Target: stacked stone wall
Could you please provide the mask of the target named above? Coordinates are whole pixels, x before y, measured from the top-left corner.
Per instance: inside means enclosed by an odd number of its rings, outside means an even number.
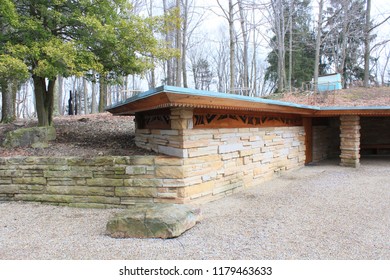
[[[303,166],[305,161],[305,134],[303,126],[295,127],[253,128],[192,129],[172,130],[160,130],[146,129],[138,130],[136,134],[136,142],[138,146],[150,149],[158,152],[181,158],[182,162],[183,188],[182,194],[186,201],[201,200],[213,200],[244,188],[254,186],[265,180],[272,178],[275,174]],[[178,172],[168,166],[164,172],[166,177]]]
[[[341,160],[340,165],[350,167],[359,167],[360,163],[360,116],[340,116],[340,146],[341,152],[340,156]]]
[[[102,157],[90,158],[70,157],[60,158],[26,157],[0,158],[0,200],[11,201],[24,201],[41,202],[79,207],[93,207],[97,208],[118,207],[125,208],[140,203],[171,202],[182,203],[184,199],[180,196],[182,187],[176,178],[182,175],[174,174],[168,178],[164,172],[169,162],[171,170],[180,169],[182,162],[178,159],[161,156],[134,156],[132,157]]]
[[[339,127],[329,126],[313,126],[313,162],[317,162],[322,160],[339,156],[340,152],[340,144],[339,137],[340,131]]]

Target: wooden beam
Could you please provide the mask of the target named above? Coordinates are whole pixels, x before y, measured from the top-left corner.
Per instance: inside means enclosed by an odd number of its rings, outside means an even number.
[[[303,124],[305,131],[305,148],[306,146],[305,155],[306,155],[305,164],[312,162],[313,158],[313,137],[312,122],[312,118],[303,118]]]

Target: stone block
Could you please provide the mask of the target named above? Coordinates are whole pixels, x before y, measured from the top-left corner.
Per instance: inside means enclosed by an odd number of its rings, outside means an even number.
[[[158,187],[163,185],[163,181],[162,179],[150,178],[139,178],[135,177],[132,181],[132,186],[137,187]]]
[[[164,136],[165,135],[172,136],[176,136],[180,135],[179,130],[175,130],[171,129],[172,130],[162,130],[161,129],[160,134]]]
[[[186,119],[171,119],[171,127],[172,129],[181,130],[187,129],[189,128],[188,125],[189,125]]]
[[[142,175],[147,173],[147,169],[146,166],[127,166],[126,168],[126,172],[124,172],[128,175]]]
[[[1,187],[0,192],[1,190],[3,185],[8,185],[12,184],[12,178],[10,177],[0,177],[0,187],[1,185],[0,189]]]
[[[182,166],[156,166],[156,176],[157,178],[174,179],[179,179],[184,177],[184,172]]]
[[[227,144],[218,146],[218,153],[220,154],[234,152],[239,152],[239,151],[244,149],[243,144],[241,143],[233,143],[231,144]]]
[[[0,170],[0,178],[3,179],[5,177],[17,177],[22,175],[22,172],[18,170]]]
[[[134,156],[132,157],[131,158],[131,165],[153,165],[154,163],[155,158],[159,158],[158,157],[150,156]]]
[[[188,187],[186,187],[182,190],[184,191],[183,197],[193,197],[193,196],[201,193],[204,195],[208,194],[212,194],[215,186],[215,181],[210,181]]]
[[[115,156],[117,157],[113,157],[114,163],[116,165],[127,165],[131,164],[131,161],[132,157],[126,156]]]
[[[150,204],[154,202],[155,200],[155,198],[151,197],[150,198],[142,197],[120,197],[120,204],[126,206],[126,207],[137,206],[141,205]]]
[[[52,178],[50,177],[59,178],[92,178],[92,171],[78,171],[74,170],[68,171],[52,171],[48,170],[47,172],[46,169],[43,173],[43,176],[47,178]]]
[[[11,179],[14,184],[29,184],[42,185],[46,185],[47,182],[45,178],[39,177],[15,177]]]
[[[120,198],[118,197],[99,196],[92,196],[88,195],[86,198],[88,203],[99,204],[109,204],[118,205],[120,202]],[[75,201],[76,202],[78,202],[76,198]]]
[[[187,149],[177,148],[166,146],[158,145],[158,151],[159,153],[171,156],[182,158],[187,158],[188,156],[188,151]]]
[[[163,182],[162,183],[160,186],[169,187],[182,187],[186,185],[186,183],[184,179],[162,179]]]
[[[73,195],[98,195],[103,196],[107,193],[105,189],[100,187],[96,187],[78,186],[46,186],[47,194],[52,194]]]
[[[115,190],[115,196],[122,197],[157,197],[157,190],[156,188],[148,187],[116,187]]]
[[[124,182],[124,180],[123,179],[119,179],[101,178],[90,178],[92,179],[87,179],[87,185],[90,186],[97,186],[112,187],[116,187],[123,186]]]
[[[183,159],[174,157],[168,157],[160,156],[155,158],[155,165],[172,166],[179,166],[183,165],[184,161]]]
[[[173,238],[179,236],[184,232],[193,227],[201,218],[201,214],[200,209],[188,205],[170,204],[156,204],[152,205],[149,205],[134,207],[125,211],[125,212],[118,214],[108,221],[106,228],[107,232],[111,237],[120,238]]]
[[[188,157],[196,157],[210,155],[214,155],[218,153],[218,146],[208,146],[206,147],[194,148],[188,149]]]
[[[215,154],[209,154],[211,155],[198,156],[200,157],[187,158],[183,160],[183,165],[191,165],[198,164],[211,163],[221,161],[222,157],[221,155]]]
[[[1,185],[0,188],[0,193],[3,194],[11,194],[20,193],[19,187],[21,187],[17,185],[13,185],[9,184],[11,185]]]

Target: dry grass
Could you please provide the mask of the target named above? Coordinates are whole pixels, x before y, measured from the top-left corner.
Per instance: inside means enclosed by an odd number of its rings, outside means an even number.
[[[390,106],[390,87],[374,87],[370,88],[356,87],[354,88],[315,94],[311,92],[295,93],[287,93],[277,99],[283,101],[301,104],[314,105],[322,107],[327,107],[338,106],[345,107],[368,106]]]

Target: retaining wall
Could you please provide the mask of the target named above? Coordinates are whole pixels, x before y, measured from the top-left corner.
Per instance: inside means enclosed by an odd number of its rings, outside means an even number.
[[[182,140],[182,148],[173,151],[182,151],[186,157],[162,156],[102,157],[90,158],[71,157],[57,158],[27,157],[0,158],[0,200],[17,201],[32,201],[79,207],[129,207],[138,203],[200,203],[220,198],[246,187],[252,187],[284,171],[303,166],[305,158],[304,127],[284,127],[282,128],[254,128],[181,130],[178,136],[170,130],[144,130],[142,139],[147,139],[147,135],[154,135],[158,133],[170,143],[179,136]],[[156,141],[159,137],[150,137],[151,141]],[[166,149],[172,149],[166,145]]]
[[[160,156],[135,156],[131,157],[102,157],[90,158],[68,157],[60,158],[26,157],[0,158],[0,200],[17,201],[27,201],[44,202],[62,205],[62,204],[81,207],[127,207],[139,203],[162,202],[176,200],[180,203],[179,191],[163,186],[172,184],[172,180],[159,175],[159,170],[170,160]]]

